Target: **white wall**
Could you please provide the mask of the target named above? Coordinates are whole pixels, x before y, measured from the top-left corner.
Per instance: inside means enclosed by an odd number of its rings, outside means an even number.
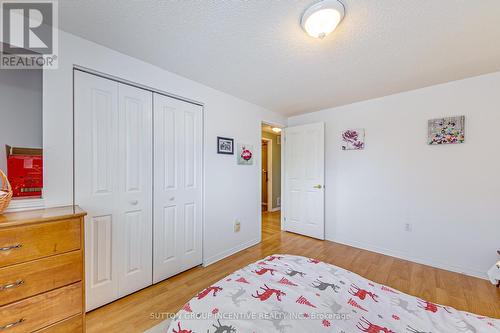
[[[257,159],[253,166],[237,166],[236,157],[216,154],[216,136],[235,137],[235,143],[240,142],[251,144],[258,148],[260,144],[261,120],[284,124],[286,119],[270,111],[166,71],[154,66],[75,36],[61,32],[59,42],[59,69],[44,71],[43,110],[45,162],[45,186],[44,197],[46,206],[72,205],[73,189],[72,156],[73,152],[72,108],[72,70],[74,65],[82,66],[204,103],[205,123],[205,148],[204,152],[205,174],[205,199],[204,262],[212,262],[259,241],[261,236],[260,197],[260,151],[256,149]],[[233,233],[233,222],[237,217],[242,223],[242,230],[238,233]]]
[[[6,159],[5,144],[16,147],[42,148],[42,70],[0,70],[0,169],[7,173],[6,168]]]
[[[324,121],[326,125],[326,231],[327,239],[484,278],[486,271],[496,259],[496,252],[500,243],[500,159],[499,136],[500,114],[500,73],[486,75],[326,110],[290,118],[289,125],[293,125]],[[448,115],[466,115],[466,143],[461,145],[427,146],[427,120]],[[349,128],[366,128],[366,149],[362,151],[340,151],[340,132]],[[413,232],[404,232],[404,223],[412,223]]]

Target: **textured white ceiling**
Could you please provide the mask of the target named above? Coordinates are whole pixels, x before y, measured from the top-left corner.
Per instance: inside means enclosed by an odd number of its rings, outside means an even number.
[[[174,0],[170,1],[134,0],[60,0],[60,25],[62,29],[156,65],[170,71],[275,111],[288,115],[304,113],[440,83],[500,70],[500,0],[344,0],[347,16],[336,31],[323,40],[312,39],[302,31],[299,23],[301,14],[314,0],[237,0],[233,1],[213,0]]]

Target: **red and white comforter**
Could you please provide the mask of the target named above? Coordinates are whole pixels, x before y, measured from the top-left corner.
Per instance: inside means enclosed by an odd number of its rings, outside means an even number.
[[[199,293],[177,313],[167,332],[172,333],[189,333],[288,332],[383,333],[395,332],[400,333],[455,333],[460,332],[483,333],[500,333],[500,320],[475,315],[425,301],[370,281],[356,274],[329,264],[305,257],[288,255],[273,255],[237,271]]]

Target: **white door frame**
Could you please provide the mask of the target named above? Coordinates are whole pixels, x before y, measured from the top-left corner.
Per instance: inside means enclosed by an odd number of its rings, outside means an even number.
[[[273,178],[272,148],[273,140],[271,139],[266,138],[262,138],[260,142],[265,141],[267,142],[267,171],[268,175],[267,188],[268,193],[267,204],[267,211],[270,212],[274,209],[272,208],[273,204],[273,188],[272,184]],[[261,181],[262,183],[262,178]],[[261,191],[262,193],[262,188]]]
[[[283,127],[281,133],[280,132],[281,138],[280,137],[281,143],[281,181],[280,183],[281,187],[280,204],[281,212],[280,219],[281,231],[285,230],[285,214],[287,208],[285,202],[286,202],[285,193],[285,183],[286,161],[286,148],[285,141],[286,139],[284,131],[285,127]]]

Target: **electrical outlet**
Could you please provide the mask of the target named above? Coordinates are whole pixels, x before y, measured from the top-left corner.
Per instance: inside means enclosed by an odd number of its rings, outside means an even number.
[[[280,207],[281,205],[281,198],[279,197],[277,197],[276,202],[277,202],[277,206]]]
[[[405,231],[408,232],[412,232],[412,224],[410,223],[405,223],[404,228]]]
[[[241,223],[237,218],[234,223],[234,232],[239,232],[241,229]]]

